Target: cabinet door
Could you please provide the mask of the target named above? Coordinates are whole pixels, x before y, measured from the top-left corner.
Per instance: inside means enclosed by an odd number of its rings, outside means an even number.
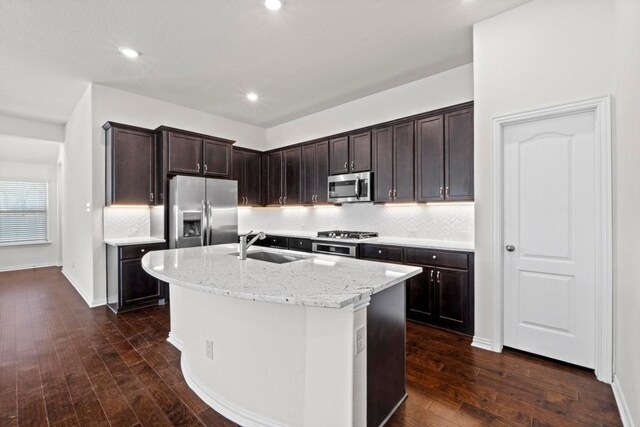
[[[394,142],[393,145],[393,169],[394,179],[393,196],[394,202],[411,202],[415,200],[414,181],[415,183],[414,170],[415,166],[414,143],[414,122],[410,122],[394,126],[393,137]]]
[[[315,192],[316,196],[316,204],[324,204],[328,203],[328,187],[329,165],[329,155],[328,142],[325,141],[315,144],[316,166],[316,175],[315,179],[316,183],[316,188]]]
[[[168,169],[169,173],[184,174],[202,174],[202,139],[197,137],[168,132]]]
[[[244,194],[246,197],[246,205],[259,206],[261,203],[261,181],[260,177],[261,172],[260,157],[259,153],[247,152],[244,157],[244,182],[245,180]]]
[[[282,175],[283,153],[281,150],[268,155],[267,159],[268,171],[267,198],[267,204],[272,205],[278,205],[282,204],[282,198],[283,194],[282,187]]]
[[[349,136],[350,146],[350,161],[349,170],[352,172],[362,172],[371,170],[371,133],[367,131],[367,132]]]
[[[302,146],[302,204],[315,204],[316,184],[316,145],[313,144]]]
[[[141,259],[136,259],[124,260],[120,262],[121,303],[122,307],[146,303],[159,299],[160,293],[159,281],[148,274],[143,269],[141,263]]]
[[[329,154],[330,158],[329,162],[330,172],[331,175],[349,173],[349,142],[348,137],[343,137],[337,138],[329,141]]]
[[[417,167],[417,200],[422,202],[444,200],[444,129],[443,116],[437,116],[417,121],[416,128],[417,133],[416,137]]]
[[[407,300],[406,304],[407,308],[407,318],[422,322],[433,323],[435,319],[435,295],[434,291],[435,287],[435,269],[425,267],[422,273],[407,280],[406,282]]]
[[[474,156],[473,111],[472,108],[450,113],[445,115],[445,196],[447,200],[474,200]]]
[[[440,268],[436,268],[436,281],[438,305],[438,322],[444,326],[462,329],[466,328],[469,324],[469,287],[468,270],[463,270]]]
[[[301,178],[302,156],[302,152],[300,147],[296,148],[290,149],[284,151],[284,203],[290,205],[300,204],[302,199],[301,192]]]
[[[391,202],[393,194],[393,142],[392,127],[374,130],[372,134],[374,156],[374,202]]]
[[[237,150],[233,150],[232,155],[233,164],[232,173],[233,180],[236,180],[238,183],[238,205],[244,204],[244,198],[246,190],[246,181],[244,175],[245,152]]]
[[[112,163],[111,186],[110,203],[146,205],[155,203],[155,162],[154,135],[150,132],[113,128],[112,141]]]
[[[232,148],[231,144],[223,142],[207,139],[203,139],[203,146],[204,157],[203,174],[204,176],[220,178],[231,178],[231,152]]]

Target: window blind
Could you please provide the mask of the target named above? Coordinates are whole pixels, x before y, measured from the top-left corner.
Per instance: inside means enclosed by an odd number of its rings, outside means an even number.
[[[0,244],[36,242],[43,242],[48,240],[48,183],[26,182],[0,181]]]

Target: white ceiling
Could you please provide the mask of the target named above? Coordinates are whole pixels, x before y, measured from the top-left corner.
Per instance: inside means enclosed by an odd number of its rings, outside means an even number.
[[[34,139],[0,135],[0,162],[26,163],[33,164],[53,165],[57,164],[61,143],[57,142]]]
[[[525,3],[530,0],[284,0],[284,8],[274,13],[264,8],[260,0],[0,0],[0,114],[64,123],[89,82],[95,82],[253,124],[268,127],[458,66],[472,61],[472,24]],[[142,56],[133,61],[121,56],[118,46],[130,46],[142,51]],[[254,91],[261,96],[256,104],[249,103],[244,96],[247,91]]]

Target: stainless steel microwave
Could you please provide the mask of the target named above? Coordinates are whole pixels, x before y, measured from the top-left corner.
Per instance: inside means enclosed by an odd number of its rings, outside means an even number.
[[[373,185],[373,174],[370,172],[364,172],[358,173],[328,176],[328,201],[334,203],[361,202],[368,202],[372,201]]]

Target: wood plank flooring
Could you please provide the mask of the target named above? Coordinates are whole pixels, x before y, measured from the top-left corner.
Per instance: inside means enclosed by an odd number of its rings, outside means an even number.
[[[115,316],[105,307],[90,309],[56,268],[0,273],[0,426],[160,426],[179,425],[236,426],[203,403],[186,385],[179,366],[180,353],[165,341],[170,327],[168,307],[155,307]],[[470,347],[470,338],[413,323],[407,323],[407,381],[409,397],[387,424],[391,426],[518,426],[616,426],[621,424],[610,386],[597,382],[592,372],[513,351],[496,354]]]

